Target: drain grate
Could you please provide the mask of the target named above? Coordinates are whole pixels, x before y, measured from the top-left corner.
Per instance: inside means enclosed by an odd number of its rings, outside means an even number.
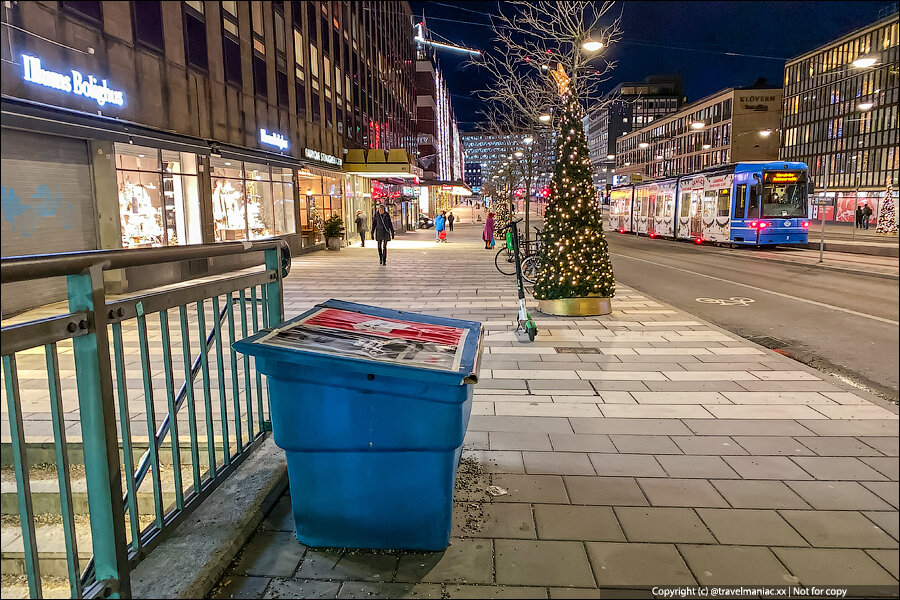
[[[600,354],[600,350],[597,348],[569,347],[555,347],[555,351],[560,354]]]
[[[786,342],[770,336],[758,336],[754,337],[747,337],[746,339],[752,342],[769,349],[774,349],[781,348],[791,345]]]

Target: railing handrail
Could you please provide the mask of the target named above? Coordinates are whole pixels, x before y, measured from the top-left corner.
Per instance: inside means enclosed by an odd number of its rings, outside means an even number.
[[[282,256],[290,257],[289,246],[283,238],[275,237],[260,240],[241,242],[224,242],[160,248],[116,249],[71,252],[50,254],[4,257],[0,261],[0,282],[7,283],[84,273],[92,267],[99,266],[104,270],[153,265],[161,263],[186,261],[263,251],[282,247]],[[289,269],[289,261],[283,267],[285,271]]]

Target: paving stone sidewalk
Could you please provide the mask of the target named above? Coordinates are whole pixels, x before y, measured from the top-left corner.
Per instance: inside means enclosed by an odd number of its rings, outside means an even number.
[[[330,297],[483,322],[486,330],[484,358],[458,479],[451,546],[443,553],[336,551],[306,548],[295,540],[288,496],[283,497],[212,593],[214,597],[391,598],[580,598],[648,596],[653,585],[755,585],[852,586],[857,594],[898,593],[898,410],[820,373],[620,285],[609,316],[577,319],[536,316],[540,332],[535,344],[519,343],[511,330],[517,307],[513,280],[499,274],[478,240],[481,228],[462,226],[450,236],[450,244],[433,244],[433,231],[408,234],[391,243],[387,266],[378,266],[375,247],[357,247],[296,257],[286,288],[286,313],[289,318]],[[490,484],[509,492],[494,498],[485,491]]]

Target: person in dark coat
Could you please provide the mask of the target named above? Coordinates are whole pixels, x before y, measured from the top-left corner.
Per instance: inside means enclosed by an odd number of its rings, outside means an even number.
[[[867,230],[869,229],[869,222],[870,218],[873,213],[872,209],[867,202],[863,210],[863,228]]]
[[[360,237],[362,247],[365,247],[366,235],[368,228],[368,220],[365,214],[361,210],[357,210],[355,222],[357,229],[357,231]]]
[[[384,204],[380,204],[377,208],[373,216],[372,232],[373,236],[377,243],[378,252],[381,265],[386,265],[387,249],[387,245],[388,241],[394,238],[395,234],[390,215],[386,212]]]
[[[861,206],[857,206],[855,213],[855,224],[856,228],[861,228],[863,219],[863,211]]]
[[[453,232],[453,227],[455,219],[455,217],[451,211],[447,216],[446,219],[449,231]]]

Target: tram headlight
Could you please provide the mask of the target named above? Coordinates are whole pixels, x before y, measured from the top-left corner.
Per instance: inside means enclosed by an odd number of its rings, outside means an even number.
[[[802,227],[808,229],[810,227],[810,223],[808,222],[803,222],[802,225]]]

